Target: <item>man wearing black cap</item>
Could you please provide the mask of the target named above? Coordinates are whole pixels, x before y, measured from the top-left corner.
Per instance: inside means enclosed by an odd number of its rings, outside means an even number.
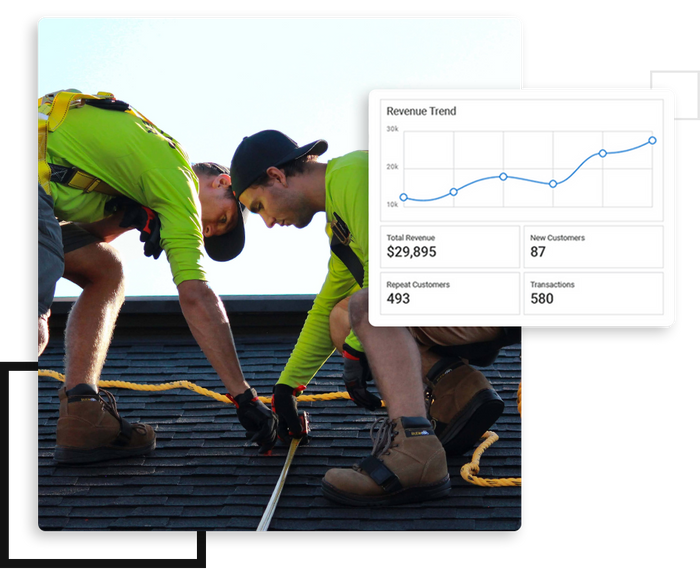
[[[481,366],[509,341],[501,328],[374,328],[367,321],[368,258],[368,153],[354,152],[322,164],[315,161],[328,147],[322,139],[299,148],[294,141],[278,131],[263,131],[243,140],[234,154],[231,168],[234,194],[250,210],[261,215],[269,228],[275,225],[305,227],[316,212],[326,212],[332,254],[326,279],[309,313],[297,343],[274,390],[273,409],[279,414],[279,438],[299,434],[301,428],[296,411],[296,395],[306,386],[343,336],[344,380],[352,398],[358,405],[375,410],[382,402],[367,390],[371,368],[387,408],[388,418],[379,420],[370,433],[375,445],[371,455],[351,469],[330,469],[321,483],[326,497],[350,505],[389,505],[442,497],[450,491],[445,453],[463,454],[500,415],[504,404],[482,373],[468,365],[464,360],[478,354]],[[431,423],[427,418],[424,379],[427,385]]]
[[[243,378],[226,313],[219,298],[209,286],[201,263],[205,249],[212,259],[224,262],[238,256],[244,245],[243,210],[230,193],[231,180],[227,169],[211,162],[191,166],[180,144],[126,104],[107,96],[87,96],[71,91],[52,93],[39,102],[39,355],[48,341],[47,321],[57,280],[64,275],[84,289],[69,315],[66,332],[66,384],[59,392],[60,405],[55,460],[67,463],[83,463],[150,452],[155,446],[155,434],[149,425],[131,425],[119,416],[112,395],[97,388],[116,318],[124,299],[122,267],[116,251],[105,243],[131,227],[139,228],[146,253],[157,258],[164,249],[178,290],[182,311],[199,345],[222,380],[238,410],[239,420],[257,443],[266,448],[274,444],[277,418],[259,399]],[[56,218],[81,223],[60,226]]]
[[[295,398],[334,350],[329,327],[330,313],[339,302],[355,293],[350,302],[351,323],[353,299],[368,286],[368,254],[368,156],[366,152],[354,152],[322,164],[315,161],[315,156],[327,151],[327,142],[320,140],[299,148],[294,141],[277,131],[263,131],[243,140],[234,154],[231,168],[234,194],[251,212],[260,214],[269,228],[275,225],[305,227],[316,212],[325,212],[328,221],[327,230],[332,250],[327,277],[308,315],[298,341],[274,390],[273,408],[280,417],[279,437],[283,438],[300,433]],[[426,417],[421,377],[420,360],[415,343],[407,331],[399,337],[376,338],[370,348],[357,327],[345,338],[344,355],[346,363],[357,364],[366,350],[389,414],[372,433],[374,451],[355,469],[330,469],[322,482],[324,496],[351,505],[388,505],[440,497],[449,493],[450,485],[445,452]]]

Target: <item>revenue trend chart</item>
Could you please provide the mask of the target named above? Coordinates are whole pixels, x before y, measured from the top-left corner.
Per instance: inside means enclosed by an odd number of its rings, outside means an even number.
[[[379,326],[507,325],[560,326],[668,326],[674,319],[673,182],[674,127],[672,94],[664,91],[535,91],[381,90],[370,93],[370,321]]]
[[[545,185],[554,188],[566,182],[570,179],[588,162],[595,157],[604,158],[608,156],[630,152],[640,149],[648,145],[654,145],[657,141],[656,137],[650,136],[646,142],[637,146],[628,149],[611,151],[602,149],[592,154],[585,159],[567,176],[559,181],[552,179],[548,181],[531,179],[517,176],[510,176],[505,172],[495,175],[474,180],[463,185],[457,188],[452,188],[446,193],[440,196],[429,198],[417,198],[408,196],[406,193],[401,193],[399,199],[404,202],[407,201],[426,202],[439,200],[450,196],[454,197],[458,195],[460,191],[475,184],[491,180],[501,180],[499,181],[514,180]],[[396,170],[399,167],[394,164]]]

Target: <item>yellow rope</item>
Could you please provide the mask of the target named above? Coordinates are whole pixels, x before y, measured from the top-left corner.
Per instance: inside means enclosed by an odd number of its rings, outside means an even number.
[[[479,473],[479,463],[484,451],[499,439],[498,435],[492,431],[488,431],[481,436],[486,440],[478,446],[473,455],[470,463],[466,464],[460,469],[460,473],[463,479],[472,484],[485,487],[506,487],[521,486],[521,478],[509,478],[491,479],[481,478],[475,475]],[[519,414],[522,415],[522,384],[520,384],[517,392]]]
[[[107,388],[122,388],[140,391],[163,391],[184,388],[212,398],[224,403],[232,403],[225,395],[203,388],[194,383],[183,380],[160,384],[141,384],[115,380],[100,380],[98,383],[100,387]],[[312,395],[301,395],[297,397],[297,401],[312,401],[344,399],[350,399],[348,392],[335,392],[331,393]],[[39,370],[39,375],[42,376],[52,377],[63,382],[65,381],[65,376],[52,370]],[[271,398],[262,396],[258,398],[264,403],[270,404]]]
[[[462,466],[460,473],[463,479],[473,484],[486,487],[504,487],[521,486],[521,478],[484,479],[478,477],[480,459],[484,452],[488,448],[499,439],[498,435],[491,431],[487,431],[481,438],[487,439],[475,450],[471,462]],[[111,387],[129,389],[141,391],[161,391],[184,388],[215,399],[221,402],[230,404],[231,402],[225,395],[203,388],[191,382],[182,380],[161,384],[140,384],[115,380],[110,381],[100,380],[98,386],[107,388]],[[300,395],[296,398],[300,401],[322,401],[341,399],[350,399],[348,392],[335,392],[331,393],[312,395]],[[66,380],[64,375],[51,370],[38,370],[39,375],[51,377],[63,382]],[[521,415],[522,384],[518,389],[518,410]],[[271,397],[260,397],[261,402],[270,403]]]
[[[518,401],[518,410],[520,415],[522,416],[522,383],[520,383],[519,386],[517,395]]]

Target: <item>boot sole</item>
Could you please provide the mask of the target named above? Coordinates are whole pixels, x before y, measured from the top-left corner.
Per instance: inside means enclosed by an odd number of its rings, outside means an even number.
[[[501,415],[504,409],[504,403],[495,390],[491,389],[485,389],[476,394],[465,408],[452,420],[438,437],[448,456],[462,455],[473,446],[481,437],[496,421]]]
[[[444,497],[451,491],[451,485],[449,475],[434,485],[413,487],[406,488],[390,494],[386,494],[378,496],[365,496],[352,494],[344,492],[338,489],[324,480],[322,480],[322,491],[324,496],[330,500],[343,504],[353,506],[375,507],[390,506],[414,502],[420,502]]]
[[[104,447],[90,450],[78,449],[56,446],[54,454],[54,460],[59,463],[68,464],[84,464],[124,458],[139,455],[150,454],[156,447],[155,439],[149,444],[141,447],[129,448],[118,448]]]

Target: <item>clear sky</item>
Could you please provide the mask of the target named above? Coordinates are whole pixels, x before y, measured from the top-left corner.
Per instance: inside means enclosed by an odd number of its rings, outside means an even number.
[[[192,162],[215,161],[228,166],[235,148],[243,137],[267,128],[282,130],[301,145],[322,137],[330,143],[322,162],[354,150],[368,148],[367,120],[368,94],[374,88],[520,88],[521,47],[520,24],[516,19],[269,19],[49,19],[38,22],[38,96],[63,88],[75,88],[90,93],[108,91],[128,102],[184,145]],[[240,257],[226,264],[205,260],[209,281],[218,294],[316,294],[324,279],[329,255],[328,242],[323,231],[325,220],[321,213],[303,231],[292,227],[267,229],[258,216],[249,216],[246,247]],[[113,242],[125,259],[127,295],[177,295],[164,254],[157,262],[143,256],[137,232],[133,231]],[[80,289],[63,279],[57,287],[57,296],[76,296]]]

